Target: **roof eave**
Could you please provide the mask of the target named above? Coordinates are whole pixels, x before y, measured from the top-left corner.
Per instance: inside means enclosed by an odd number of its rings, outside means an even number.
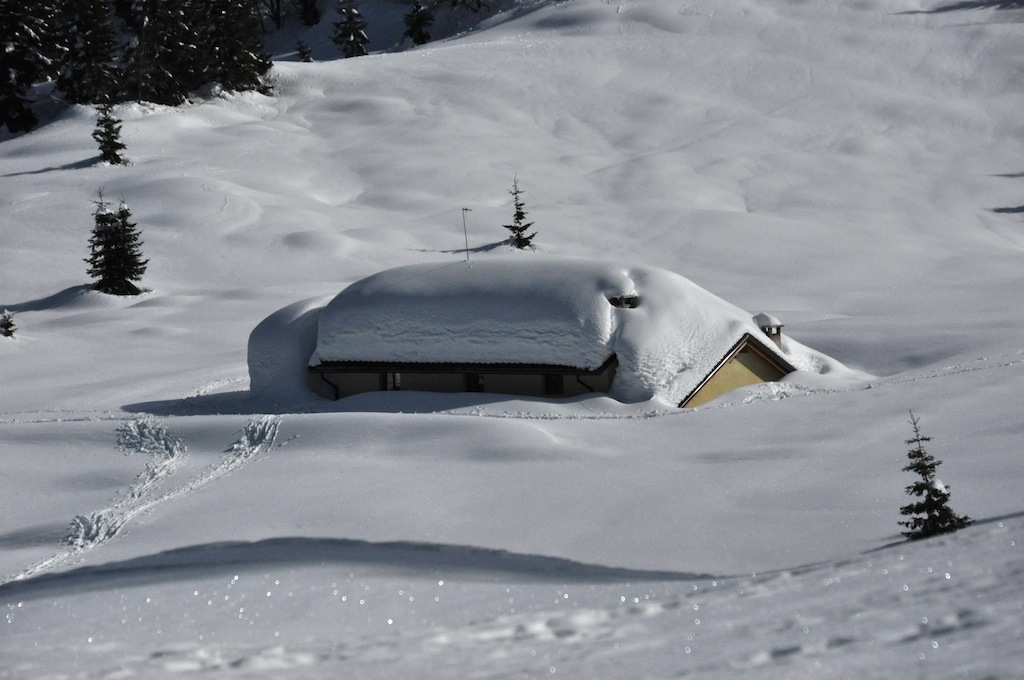
[[[314,366],[309,366],[308,371],[312,373],[385,373],[389,372],[408,373],[469,373],[502,374],[541,373],[574,375],[599,375],[617,362],[617,357],[613,352],[600,366],[593,368],[553,364],[458,362],[348,361],[324,361]]]

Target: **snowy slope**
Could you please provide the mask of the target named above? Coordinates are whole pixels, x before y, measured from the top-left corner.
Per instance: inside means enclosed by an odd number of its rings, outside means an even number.
[[[276,63],[274,95],[225,95],[180,108],[121,105],[129,167],[99,166],[88,108],[64,110],[31,134],[0,138],[0,307],[14,311],[18,336],[0,341],[0,677],[163,677],[206,669],[242,676],[603,677],[1013,677],[1021,663],[1021,405],[1024,401],[1024,228],[1016,211],[1024,200],[1024,59],[1019,51],[1024,10],[986,1],[943,12],[940,0],[646,0],[521,1],[465,34],[419,48],[349,60]],[[500,256],[516,174],[541,255],[615,259],[678,271],[741,309],[770,312],[785,321],[787,336],[876,377],[860,384],[757,385],[686,413],[654,401],[628,405],[601,398],[549,401],[474,395],[391,394],[299,403],[287,384],[263,400],[250,397],[245,346],[255,326],[279,309],[278,323],[309,328],[309,313],[351,282],[394,266],[463,258],[462,207],[475,259]],[[87,290],[84,264],[93,200],[99,187],[132,207],[150,261],[144,297],[115,299]],[[909,409],[919,416],[957,510],[981,521],[963,533],[913,545],[897,543]]]

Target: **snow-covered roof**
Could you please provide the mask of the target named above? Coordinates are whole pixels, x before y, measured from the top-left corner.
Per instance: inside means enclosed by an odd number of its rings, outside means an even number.
[[[658,396],[670,402],[685,398],[746,333],[762,339],[767,350],[789,360],[761,332],[750,314],[705,290],[680,275],[653,267],[522,254],[474,261],[421,264],[387,270],[351,284],[329,303],[320,316],[317,344],[309,365],[325,362],[415,362],[501,364],[546,364],[596,369],[614,354],[619,362],[611,396],[624,401],[639,401]],[[636,296],[635,307],[613,305],[610,299]]]

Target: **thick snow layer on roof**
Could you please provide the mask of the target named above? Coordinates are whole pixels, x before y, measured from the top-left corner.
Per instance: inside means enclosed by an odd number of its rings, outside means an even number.
[[[611,395],[623,401],[638,401],[658,397],[676,403],[693,390],[746,332],[758,337],[774,353],[774,344],[761,333],[751,315],[677,274],[657,268],[523,254],[468,262],[419,264],[388,270],[351,284],[328,304],[320,318],[316,349],[309,364],[336,361],[549,364],[594,369],[616,354],[619,364]],[[608,299],[633,295],[639,299],[635,308],[614,306]],[[799,357],[778,353],[798,368],[812,365]]]

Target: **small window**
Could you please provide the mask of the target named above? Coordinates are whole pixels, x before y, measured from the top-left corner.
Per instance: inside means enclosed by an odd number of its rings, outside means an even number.
[[[630,309],[635,308],[639,305],[639,297],[634,294],[627,294],[619,296],[614,296],[607,298],[612,307]]]
[[[397,372],[383,374],[385,377],[384,389],[388,391],[396,391],[401,390],[401,374]]]
[[[564,376],[560,374],[544,374],[544,394],[547,396],[560,396],[564,394]]]

